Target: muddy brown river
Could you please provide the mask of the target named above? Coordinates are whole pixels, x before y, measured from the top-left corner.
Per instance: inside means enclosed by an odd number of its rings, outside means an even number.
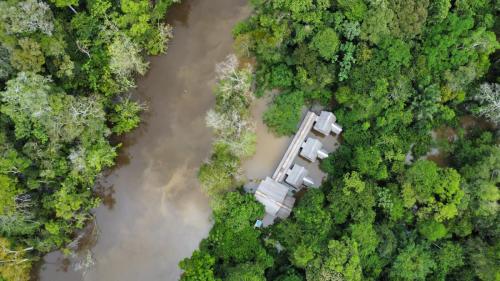
[[[246,0],[183,0],[181,4],[170,10],[168,20],[174,27],[174,37],[171,41],[166,55],[152,58],[149,73],[138,81],[137,97],[148,104],[149,110],[143,117],[144,121],[139,128],[124,138],[117,167],[103,179],[101,184],[105,193],[105,204],[95,210],[96,223],[99,230],[96,241],[91,248],[96,264],[85,274],[74,270],[74,264],[57,252],[46,255],[37,278],[42,281],[158,281],[177,280],[181,273],[177,264],[181,259],[190,255],[202,238],[207,235],[211,225],[208,200],[201,192],[196,179],[197,167],[209,156],[211,144],[211,133],[205,126],[204,120],[205,112],[215,103],[211,90],[214,85],[214,65],[231,52],[231,30],[235,23],[249,15],[250,11]]]

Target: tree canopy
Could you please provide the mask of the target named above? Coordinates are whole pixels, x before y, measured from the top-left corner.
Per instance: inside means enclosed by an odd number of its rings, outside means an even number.
[[[158,54],[165,51],[171,28],[161,21],[168,8],[175,0],[147,1],[121,1],[115,2],[104,0],[89,1],[59,0],[54,1],[32,0],[0,1],[0,234],[0,280],[28,280],[32,261],[37,260],[38,256],[52,250],[65,249],[77,230],[83,227],[91,218],[90,210],[99,205],[99,199],[93,191],[95,179],[105,169],[113,165],[120,144],[109,140],[112,134],[122,134],[135,128],[140,122],[139,113],[145,107],[130,98],[124,93],[135,86],[134,77],[138,74],[144,74],[147,69],[146,55]]]
[[[257,96],[273,94],[275,99],[264,116],[264,121],[277,135],[292,135],[297,128],[303,108],[318,104],[334,112],[343,129],[341,146],[320,164],[328,175],[320,189],[309,189],[298,197],[290,218],[258,231],[262,233],[255,243],[273,259],[258,271],[245,261],[232,260],[230,267],[216,261],[227,257],[216,250],[230,242],[223,236],[209,244],[202,242],[199,253],[183,262],[195,263],[201,254],[216,260],[210,278],[233,279],[232,269],[245,270],[241,277],[254,272],[255,280],[423,280],[497,280],[500,275],[497,252],[499,248],[498,213],[500,152],[498,144],[498,47],[498,4],[487,0],[434,1],[400,0],[290,0],[268,1],[253,0],[253,14],[234,28],[235,42],[241,56],[252,56],[256,59],[255,82]],[[209,237],[220,231],[217,222]],[[225,233],[229,238],[236,233]]]

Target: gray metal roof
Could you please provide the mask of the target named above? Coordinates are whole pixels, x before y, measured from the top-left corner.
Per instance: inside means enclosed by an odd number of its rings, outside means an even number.
[[[314,129],[324,135],[329,135],[332,129],[332,124],[334,124],[336,120],[336,118],[334,114],[330,112],[324,111],[322,111],[319,117],[318,117],[314,126]]]
[[[303,167],[297,164],[293,164],[295,165],[287,172],[287,176],[285,179],[286,182],[291,185],[297,188],[301,187],[304,181],[304,179],[308,174],[308,170]]]
[[[283,203],[283,207],[280,208],[277,213],[277,217],[283,219],[287,218],[290,214],[292,210],[295,200],[295,199],[293,196],[287,195],[284,200]]]
[[[286,207],[283,203],[288,193],[289,189],[288,187],[274,180],[269,177],[265,177],[267,178],[261,182],[255,193],[256,200],[263,204],[265,208],[266,213],[275,216],[281,208]]]
[[[333,123],[332,126],[332,130],[335,134],[339,135],[341,133],[343,129],[342,128],[339,124],[335,123]]]
[[[322,143],[318,140],[314,138],[310,137],[302,144],[302,150],[300,151],[300,155],[305,158],[314,163],[318,155],[318,151],[322,148]]]

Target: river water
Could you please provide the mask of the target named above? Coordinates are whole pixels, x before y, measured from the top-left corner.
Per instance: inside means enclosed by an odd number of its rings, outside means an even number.
[[[209,156],[212,137],[204,122],[205,113],[215,103],[211,90],[215,84],[214,65],[224,59],[231,51],[231,29],[235,23],[249,15],[250,11],[246,0],[183,0],[181,4],[169,11],[168,20],[174,27],[174,35],[166,55],[152,58],[149,73],[139,80],[136,92],[138,98],[148,104],[149,110],[143,117],[144,121],[139,128],[124,138],[117,167],[108,174],[101,182],[105,203],[94,211],[99,232],[91,249],[95,259],[95,265],[83,276],[81,271],[75,271],[70,260],[64,258],[57,252],[47,255],[37,277],[42,281],[162,281],[177,280],[181,274],[177,264],[181,259],[190,255],[201,239],[207,235],[211,226],[208,200],[201,192],[196,179],[197,167]]]

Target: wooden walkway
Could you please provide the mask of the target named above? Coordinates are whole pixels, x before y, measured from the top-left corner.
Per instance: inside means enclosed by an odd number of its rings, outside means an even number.
[[[302,122],[300,127],[293,139],[274,173],[272,177],[275,181],[279,182],[283,181],[295,158],[298,154],[300,149],[311,129],[318,117],[314,112],[309,111]]]

